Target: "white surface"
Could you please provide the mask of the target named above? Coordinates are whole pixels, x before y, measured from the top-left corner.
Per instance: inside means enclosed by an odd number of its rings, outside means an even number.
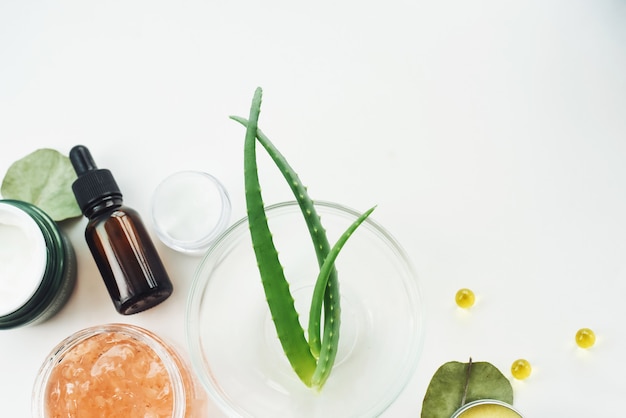
[[[431,374],[446,360],[490,360],[506,374],[512,361],[522,356],[534,364],[534,374],[525,382],[513,382],[517,407],[529,417],[566,416],[608,416],[623,408],[626,336],[623,324],[626,286],[626,26],[624,1],[380,1],[253,2],[201,1],[0,1],[0,171],[2,175],[13,161],[42,146],[66,152],[77,142],[89,146],[98,165],[113,170],[127,203],[148,218],[151,192],[166,175],[181,169],[204,169],[224,182],[232,198],[234,219],[244,215],[242,169],[243,129],[227,117],[231,114],[246,116],[255,86],[266,90],[260,125],[288,158],[315,197],[362,209],[378,203],[375,219],[392,232],[410,254],[419,272],[427,315],[425,350],[413,380],[384,417],[416,417]],[[82,237],[85,219],[63,224],[76,248],[79,264],[77,289],[63,312],[40,326],[0,332],[0,401],[3,416],[29,417],[30,387],[47,351],[73,331],[95,324],[122,321],[144,326],[184,348],[183,311],[192,274],[199,260],[158,246],[177,288],[171,299],[155,309],[128,318],[116,314]],[[267,204],[289,199],[288,189],[267,163],[262,177]],[[477,304],[470,312],[460,312],[452,302],[459,287],[471,287],[477,294]],[[598,334],[597,345],[585,353],[574,346],[574,333],[585,325]]]

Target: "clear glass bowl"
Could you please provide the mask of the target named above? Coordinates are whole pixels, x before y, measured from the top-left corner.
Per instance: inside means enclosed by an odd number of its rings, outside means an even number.
[[[249,234],[247,219],[243,218],[225,231],[210,248],[196,271],[189,298],[186,316],[186,329],[192,364],[200,380],[214,400],[227,415],[258,418],[284,416],[313,417],[374,417],[380,415],[397,398],[412,376],[420,354],[423,338],[421,305],[417,279],[409,259],[399,244],[386,230],[370,218],[350,238],[336,261],[341,292],[341,337],[334,369],[320,393],[307,387],[296,376],[282,351],[268,309]],[[319,270],[305,223],[297,203],[288,202],[267,207],[268,222],[304,329],[314,282]],[[358,216],[358,212],[333,203],[315,202],[331,245]]]

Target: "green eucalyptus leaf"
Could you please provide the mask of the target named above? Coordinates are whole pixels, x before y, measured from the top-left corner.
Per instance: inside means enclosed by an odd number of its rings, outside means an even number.
[[[0,190],[3,198],[24,201],[35,205],[48,214],[53,220],[58,221],[79,216],[81,212],[75,199],[71,186],[76,178],[76,174],[68,157],[52,149],[39,149],[13,163],[9,168],[3,180]]]
[[[465,404],[480,399],[493,399],[513,404],[513,390],[509,380],[494,366],[487,362],[472,362],[468,363],[463,363],[454,361],[446,363],[439,368],[434,375],[427,389],[422,406],[421,418],[450,418],[455,411]]]

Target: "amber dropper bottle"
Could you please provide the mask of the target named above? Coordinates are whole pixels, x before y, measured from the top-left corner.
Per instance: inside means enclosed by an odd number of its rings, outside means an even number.
[[[78,177],[71,187],[83,214],[89,219],[85,233],[85,238],[117,311],[122,314],[129,315],[151,308],[168,298],[173,290],[173,286],[153,243],[138,213],[134,210],[123,205],[122,193],[109,169],[98,169],[89,151],[85,146],[77,145],[71,149],[69,156]]]

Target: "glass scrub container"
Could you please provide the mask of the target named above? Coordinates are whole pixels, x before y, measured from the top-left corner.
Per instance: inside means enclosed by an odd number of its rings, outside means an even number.
[[[9,199],[0,201],[0,329],[9,329],[45,321],[57,313],[70,297],[76,281],[76,258],[71,244],[55,222],[43,211],[30,203]]]
[[[451,418],[523,418],[521,414],[510,405],[501,401],[489,399],[482,399],[468,403],[455,412]]]
[[[188,170],[174,173],[163,180],[154,191],[152,199],[152,218],[157,235],[164,244],[177,251],[189,254],[200,254],[206,251],[217,236],[224,231],[230,218],[231,210],[231,205],[228,193],[219,180],[210,174],[200,171]]]
[[[397,398],[412,376],[420,355],[423,339],[422,314],[417,276],[407,255],[395,239],[370,217],[354,232],[341,251],[335,263],[340,291],[341,319],[338,349],[332,372],[321,391],[310,388],[300,381],[287,359],[279,342],[263,289],[246,217],[235,223],[218,238],[207,252],[196,271],[188,302],[186,317],[187,337],[192,364],[200,381],[227,417],[271,418],[284,416],[304,418],[367,418],[380,416]],[[268,222],[301,323],[305,329],[313,290],[319,267],[304,218],[296,202],[287,202],[266,207]],[[332,244],[361,213],[333,203],[316,201],[315,207]]]
[[[84,329],[70,336],[53,349],[38,373],[33,390],[32,415],[36,418],[45,418],[61,416],[80,416],[86,418],[111,417],[142,418],[188,418],[204,416],[207,398],[198,389],[186,364],[174,349],[153,333],[140,327],[122,324],[108,324]]]

